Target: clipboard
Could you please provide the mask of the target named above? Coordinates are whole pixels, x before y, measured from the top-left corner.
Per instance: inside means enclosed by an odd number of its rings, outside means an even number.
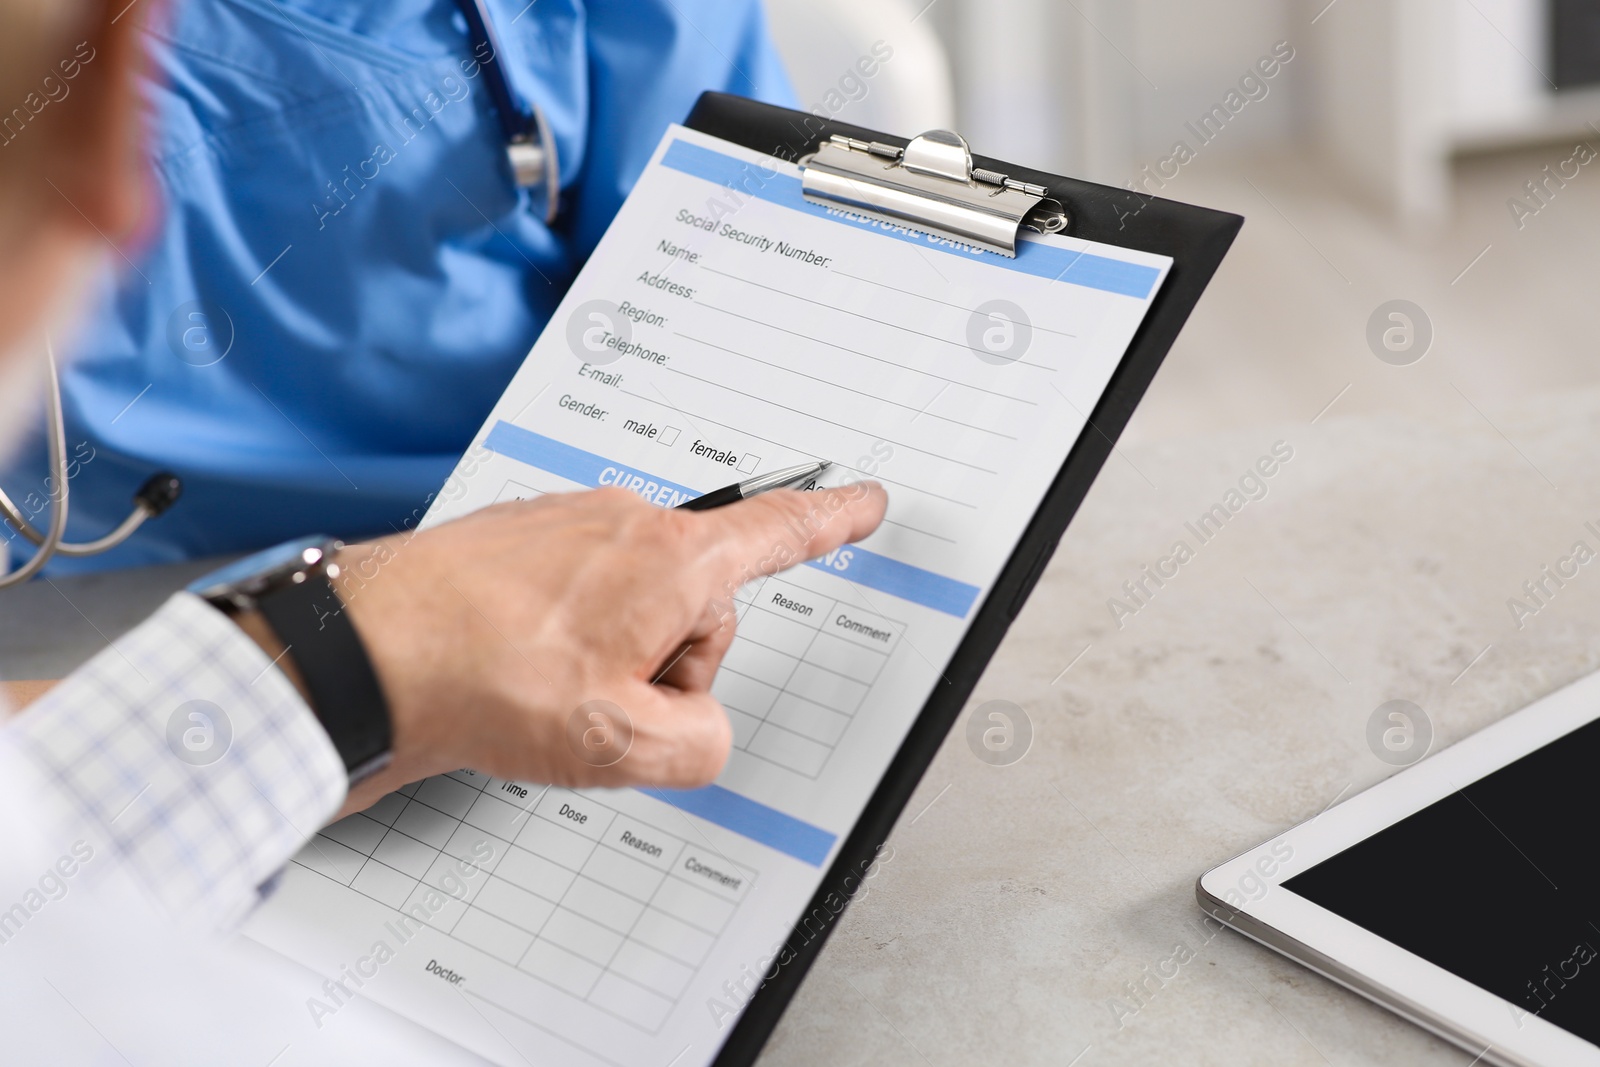
[[[821,459],[837,460],[816,484],[874,476],[893,488],[888,526],[817,559],[726,589],[739,623],[712,685],[735,737],[718,781],[697,789],[570,789],[459,768],[410,784],[322,831],[286,870],[247,934],[327,974],[374,953],[372,935],[405,957],[369,995],[490,1060],[622,1064],[658,1063],[693,1047],[697,1064],[744,1065],[754,1060],[958,715],[1241,223],[1241,218],[974,157],[961,137],[942,131],[907,140],[721,94],[703,95],[684,125],[665,130],[647,167],[421,523],[425,527],[506,501],[611,486],[669,508],[743,475]],[[524,1044],[483,1023],[492,1007]],[[1035,330],[1061,339],[1033,351]]]
[[[826,899],[851,871],[864,870],[889,833],[1051,557],[1061,537],[1243,223],[1241,216],[1030,169],[969,153],[960,138],[935,137],[930,145],[722,93],[703,93],[684,123],[688,128],[796,163],[826,153],[842,176],[825,183],[806,182],[807,197],[880,220],[889,220],[1005,254],[1004,245],[1022,226],[1172,257],[1174,266],[1089,418],[1090,431],[1080,435],[916,720],[801,917],[829,916],[820,929],[796,927],[788,942],[794,955],[750,998],[715,1060],[716,1067],[742,1067],[753,1062],[843,913],[830,910]],[[840,153],[873,159],[874,168],[841,166]],[[968,182],[960,178],[963,152]]]

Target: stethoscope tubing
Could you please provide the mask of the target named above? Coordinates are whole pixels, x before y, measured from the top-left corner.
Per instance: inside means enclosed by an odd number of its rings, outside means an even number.
[[[69,505],[69,465],[66,446],[62,396],[53,345],[46,337],[46,376],[47,382],[46,435],[49,458],[51,511],[49,524],[43,533],[32,526],[7,494],[0,489],[0,516],[24,538],[37,547],[28,562],[0,576],[0,590],[33,578],[54,556],[83,557],[100,554],[122,543],[155,513],[142,502],[137,502],[126,518],[111,532],[96,540],[76,543],[64,541]]]
[[[142,487],[129,514],[110,533],[89,542],[68,542],[64,538],[69,506],[68,463],[66,448],[62,396],[54,348],[46,337],[48,399],[46,434],[49,454],[51,515],[48,527],[42,532],[32,525],[8,495],[0,488],[0,517],[36,548],[29,561],[0,576],[0,590],[26,581],[38,573],[54,556],[85,557],[100,554],[122,544],[147,520],[169,506],[181,486],[172,475],[158,474]],[[484,0],[458,0],[473,41],[474,52],[488,51],[480,61],[508,150],[532,145],[542,152],[542,182],[546,186],[545,223],[555,221],[559,200],[559,170],[554,139],[538,106],[522,107],[501,64],[501,44]],[[164,479],[171,483],[164,496],[158,483]]]

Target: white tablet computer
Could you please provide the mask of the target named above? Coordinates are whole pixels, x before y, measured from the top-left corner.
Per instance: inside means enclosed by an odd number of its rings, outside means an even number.
[[[1218,920],[1446,1038],[1493,1064],[1600,1064],[1600,860],[1595,843],[1600,810],[1600,673],[1574,683],[1202,876],[1196,887],[1201,906]]]

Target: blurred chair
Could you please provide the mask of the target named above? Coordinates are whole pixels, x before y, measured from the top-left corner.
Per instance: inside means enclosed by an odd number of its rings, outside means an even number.
[[[774,38],[787,66],[802,110],[906,137],[930,129],[956,126],[950,61],[931,25],[918,16],[927,0],[765,0]]]

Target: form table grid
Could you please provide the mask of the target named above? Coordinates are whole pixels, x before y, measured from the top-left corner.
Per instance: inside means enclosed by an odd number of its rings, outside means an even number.
[[[659,1032],[759,875],[751,868],[577,792],[502,780],[469,769],[418,782],[325,829],[296,858],[296,864],[323,875],[647,1033]]]
[[[735,598],[739,606],[737,635],[711,688],[728,713],[733,726],[734,747],[814,781],[821,773],[903,634],[906,624],[775,578],[768,578],[741,589]]]

